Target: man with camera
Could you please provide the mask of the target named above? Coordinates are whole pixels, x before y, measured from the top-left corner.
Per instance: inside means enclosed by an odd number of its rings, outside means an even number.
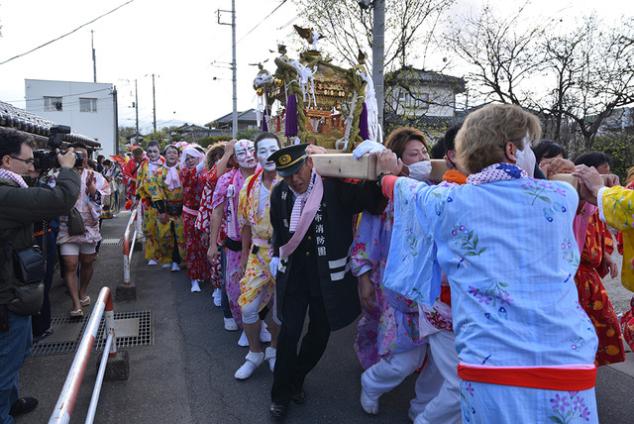
[[[32,337],[31,328],[31,315],[40,311],[43,293],[44,261],[40,253],[33,247],[33,222],[67,214],[74,205],[79,193],[80,179],[72,170],[75,163],[75,155],[72,148],[64,154],[57,154],[60,169],[55,188],[28,187],[22,177],[34,171],[34,159],[30,136],[12,129],[0,128],[0,424],[11,424],[14,416],[29,412],[37,406],[37,400],[32,398],[18,398],[18,372],[30,350]]]

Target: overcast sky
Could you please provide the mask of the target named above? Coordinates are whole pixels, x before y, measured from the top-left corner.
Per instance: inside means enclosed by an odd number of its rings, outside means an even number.
[[[95,46],[97,54],[97,81],[116,84],[119,92],[119,126],[134,126],[134,110],[130,107],[134,97],[134,79],[138,79],[140,126],[146,131],[150,128],[152,119],[151,74],[156,73],[157,118],[160,126],[183,121],[204,124],[231,111],[231,73],[228,67],[231,60],[231,27],[217,24],[216,9],[231,9],[231,0],[135,0],[131,4],[61,40],[28,55],[0,66],[0,99],[24,108],[24,78],[81,81],[92,81],[91,28],[95,33]],[[126,0],[0,0],[0,22],[2,34],[0,38],[0,62],[50,40],[122,4]],[[238,52],[238,110],[245,110],[255,105],[251,84],[257,69],[247,64],[275,56],[269,52],[292,33],[292,23],[302,23],[292,0],[288,1],[251,33],[245,35],[279,4],[281,0],[236,0]],[[562,23],[563,30],[573,25],[573,18],[593,11],[607,22],[614,22],[623,15],[634,15],[634,7],[630,0],[534,0],[529,8],[536,19],[556,13],[566,18]],[[477,13],[483,2],[479,0],[458,0],[449,14],[456,20],[465,15]],[[524,1],[495,0],[487,2],[502,13],[510,13]],[[451,69],[452,74],[461,76],[460,69]],[[230,22],[230,14],[224,14],[223,21]],[[270,61],[268,70],[274,70]]]

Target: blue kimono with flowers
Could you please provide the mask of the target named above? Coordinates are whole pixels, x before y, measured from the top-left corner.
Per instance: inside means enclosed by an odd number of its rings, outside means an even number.
[[[471,365],[522,367],[592,365],[597,347],[597,339],[592,323],[579,304],[574,278],[580,260],[572,225],[578,203],[578,195],[569,184],[528,178],[519,168],[508,164],[495,164],[469,177],[467,184],[430,186],[405,178],[399,178],[394,189],[395,219],[384,282],[385,286],[424,304],[431,305],[437,298],[440,287],[440,269],[446,274],[451,287],[453,322],[458,356],[461,363]],[[461,381],[461,405],[464,423],[598,423],[594,389],[571,392]]]

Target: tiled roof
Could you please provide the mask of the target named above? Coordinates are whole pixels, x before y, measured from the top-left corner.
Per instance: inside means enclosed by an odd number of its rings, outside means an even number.
[[[251,108],[251,109],[242,112],[238,112],[238,121],[256,121],[256,113],[255,109]],[[217,124],[228,123],[232,123],[232,113],[229,113],[215,120],[214,120],[207,124],[209,126],[213,123],[219,123]]]
[[[397,70],[386,74],[385,77],[386,85],[395,85],[401,82],[427,83],[452,86],[456,92],[461,92],[465,91],[465,79],[432,71],[428,71],[407,66]]]
[[[23,109],[18,108],[6,102],[0,101],[0,127],[14,128],[27,133],[38,136],[47,137],[50,135],[50,127],[55,126],[55,123],[34,114]],[[68,142],[81,142],[92,147],[100,147],[100,143],[96,142],[95,139],[76,133],[64,135],[64,140]]]

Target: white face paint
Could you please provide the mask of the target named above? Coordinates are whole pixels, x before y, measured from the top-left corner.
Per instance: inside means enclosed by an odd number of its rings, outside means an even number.
[[[275,170],[275,162],[271,161],[267,161],[268,157],[279,149],[278,141],[272,138],[269,138],[261,140],[257,143],[257,159],[263,169],[267,171],[271,171]]]
[[[257,164],[254,153],[255,153],[254,145],[252,141],[243,139],[238,141],[235,145],[234,149],[234,153],[236,160],[241,168],[245,168],[249,169],[254,168]]]
[[[160,153],[159,148],[155,146],[152,146],[147,149],[147,154],[150,160],[154,162],[160,158]]]

